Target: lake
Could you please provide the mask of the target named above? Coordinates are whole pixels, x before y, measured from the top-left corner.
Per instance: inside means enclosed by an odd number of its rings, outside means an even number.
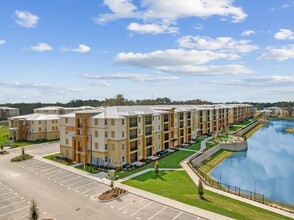
[[[236,153],[226,159],[211,171],[211,176],[217,180],[230,185],[239,187],[242,189],[263,194],[265,197],[275,201],[294,205],[294,134],[285,131],[286,128],[294,127],[294,121],[284,120],[274,120],[269,124],[264,126],[248,139],[248,150],[246,151]]]

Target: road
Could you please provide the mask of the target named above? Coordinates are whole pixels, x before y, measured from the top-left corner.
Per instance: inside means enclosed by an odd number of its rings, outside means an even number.
[[[109,186],[94,180],[44,162],[34,159],[22,162],[14,163],[10,162],[11,158],[20,154],[22,149],[13,149],[9,155],[0,155],[0,220],[13,219],[27,219],[32,200],[34,199],[38,205],[40,215],[42,219],[49,218],[64,220],[70,219],[71,220],[113,219],[156,220],[201,220],[204,218],[181,211],[177,209],[130,193],[118,199],[104,203],[98,202],[95,198],[101,193],[109,189]],[[59,152],[59,143],[51,143],[32,146],[25,149],[26,153],[37,155],[42,155]]]

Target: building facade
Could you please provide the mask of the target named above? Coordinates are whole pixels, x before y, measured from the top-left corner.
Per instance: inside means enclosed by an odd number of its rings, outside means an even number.
[[[23,140],[35,141],[52,140],[56,140],[60,138],[59,125],[59,115],[35,114],[26,115],[13,117],[9,121],[10,135],[10,139],[14,141]]]
[[[225,129],[231,124],[239,122],[253,117],[254,113],[253,106],[237,104],[235,105],[206,105],[196,106],[192,105],[144,106],[119,106],[100,108],[93,110],[86,110],[60,116],[60,150],[63,155],[68,157],[75,161],[86,164],[91,162],[97,164],[109,165],[119,167],[126,163],[131,163],[145,159],[150,156],[161,150],[172,148],[188,142],[202,135],[221,131]]]
[[[84,110],[88,110],[95,109],[95,108],[90,106],[72,107],[68,107],[52,106],[48,106],[46,107],[45,107],[34,109],[34,113],[37,114],[53,114],[60,115],[67,114],[78,111]]]
[[[0,107],[0,120],[6,120],[10,118],[11,117],[18,116],[19,114],[20,113],[18,108],[2,107]]]

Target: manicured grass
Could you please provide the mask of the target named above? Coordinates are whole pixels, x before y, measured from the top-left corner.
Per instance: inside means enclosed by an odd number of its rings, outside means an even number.
[[[253,128],[245,133],[243,136],[244,136],[248,139],[249,138],[257,131],[265,125],[263,124],[259,124]]]
[[[94,174],[96,174],[100,172],[96,170],[95,171],[92,167],[92,173],[91,171],[91,167],[86,165],[85,168],[86,168],[84,171],[84,165],[79,165],[81,166],[74,167],[76,168],[83,171]]]
[[[204,190],[204,200],[200,199],[197,193],[197,187],[185,171],[160,171],[157,177],[154,172],[149,172],[129,180],[122,182],[125,184],[134,187],[172,199],[194,206],[210,211],[236,219],[245,220],[272,220],[291,219],[268,211],[227,197],[208,191]]]
[[[188,147],[187,149],[196,150],[200,150],[201,146],[201,141],[198,142]]]
[[[286,131],[290,133],[294,133],[294,128],[289,128],[285,129]]]
[[[196,152],[180,150],[176,152],[159,160],[159,168],[181,168],[180,162],[187,158],[188,157],[194,154]],[[132,171],[127,172],[123,171],[117,173],[118,177],[119,178],[123,178],[125,177],[133,174],[139,172],[148,168],[154,168],[154,162],[153,162],[149,164]]]
[[[233,154],[233,152],[224,150],[219,150],[219,151],[200,164],[199,169],[203,172],[207,174],[215,167],[225,159],[231,155]]]
[[[55,153],[57,154],[53,154],[45,156],[43,158],[56,162],[66,165],[71,165],[72,163],[71,162],[69,163],[65,162],[67,161],[56,160],[56,158],[54,157],[62,155],[59,153]]]
[[[206,144],[206,150],[207,150],[213,147],[218,144],[219,143],[217,143],[213,141],[208,141]]]
[[[51,142],[57,141],[59,140],[51,140],[49,141],[15,141],[13,142],[16,148],[17,147],[21,147],[26,146],[39,144]]]
[[[0,125],[0,142],[0,146],[1,144],[5,145],[7,140],[7,134],[9,137],[9,129],[7,124],[6,126],[4,125]],[[1,127],[1,126],[5,126],[3,127]]]

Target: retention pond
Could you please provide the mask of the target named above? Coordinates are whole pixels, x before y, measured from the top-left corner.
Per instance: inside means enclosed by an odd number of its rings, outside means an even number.
[[[294,134],[286,131],[285,128],[294,128],[294,121],[282,120],[274,120],[269,124],[264,126],[248,139],[248,150],[243,152],[236,153],[226,159],[211,171],[210,175],[217,180],[223,183],[239,187],[242,189],[263,194],[265,197],[278,202],[294,205]]]

